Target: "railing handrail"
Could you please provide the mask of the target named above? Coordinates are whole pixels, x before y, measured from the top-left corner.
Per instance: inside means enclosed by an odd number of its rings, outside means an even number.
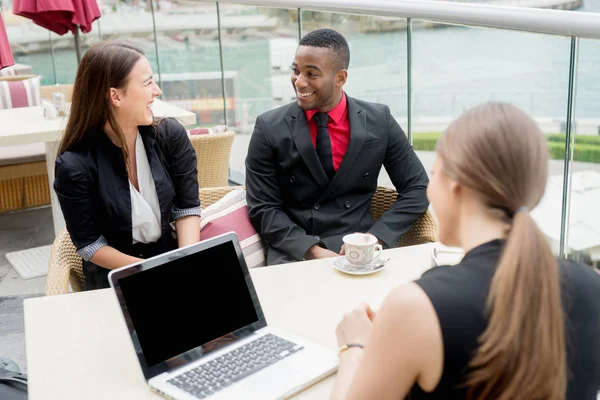
[[[596,13],[495,5],[451,2],[446,1],[408,0],[387,1],[382,0],[313,0],[218,0],[222,3],[242,4],[283,8],[302,9],[320,11],[369,15],[388,16],[443,23],[496,28],[573,37],[600,39],[600,13]]]

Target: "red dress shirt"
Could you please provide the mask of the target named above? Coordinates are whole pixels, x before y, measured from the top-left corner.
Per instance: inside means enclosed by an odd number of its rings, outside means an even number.
[[[327,127],[330,135],[332,151],[333,163],[334,169],[337,171],[342,161],[347,149],[350,139],[350,127],[348,117],[347,103],[344,91],[342,97],[338,105],[328,112],[329,119]],[[314,109],[305,111],[305,115],[307,119],[310,133],[314,147],[316,145],[317,126],[313,117],[319,110]]]

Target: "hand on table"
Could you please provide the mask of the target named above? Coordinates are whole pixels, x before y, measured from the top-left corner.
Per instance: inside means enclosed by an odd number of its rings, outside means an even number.
[[[340,255],[332,251],[321,247],[317,245],[315,245],[308,249],[308,250],[305,255],[305,260],[319,259],[324,258],[337,257]]]
[[[375,317],[375,313],[367,303],[362,303],[351,312],[345,314],[342,320],[338,325],[336,329],[336,334],[339,346],[347,344],[354,343],[365,345],[370,337],[372,326],[372,322]]]

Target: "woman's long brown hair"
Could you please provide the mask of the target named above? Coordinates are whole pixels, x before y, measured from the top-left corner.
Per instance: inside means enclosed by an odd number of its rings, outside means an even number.
[[[128,76],[137,61],[144,55],[143,51],[127,43],[115,41],[106,41],[97,44],[89,48],[84,55],[78,68],[74,84],[69,119],[59,147],[58,154],[71,149],[92,131],[101,130],[107,121],[118,137],[125,161],[129,158],[124,134],[116,118],[109,96],[110,88],[123,88],[127,83]]]
[[[537,205],[544,193],[548,171],[548,152],[546,139],[532,119],[516,107],[503,103],[487,103],[468,111],[451,124],[438,143],[437,152],[444,164],[445,173],[461,184],[474,190],[489,207],[490,212],[511,225],[501,259],[493,277],[487,301],[488,327],[479,338],[479,348],[469,364],[469,372],[465,383],[469,399],[564,399],[566,392],[566,351],[558,265],[547,240],[528,212]]]

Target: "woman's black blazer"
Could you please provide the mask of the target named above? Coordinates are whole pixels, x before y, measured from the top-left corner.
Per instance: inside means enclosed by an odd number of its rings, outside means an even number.
[[[129,182],[122,150],[113,143],[101,128],[87,133],[81,141],[73,148],[58,155],[56,162],[54,188],[59,200],[69,234],[80,255],[87,261],[93,253],[94,245],[107,244],[126,254],[136,256],[133,245],[131,204]],[[139,127],[155,184],[160,207],[162,237],[155,244],[160,252],[174,249],[176,245],[170,231],[170,221],[186,215],[200,215],[200,207],[196,155],[183,126],[173,119],[163,119],[155,125]]]

